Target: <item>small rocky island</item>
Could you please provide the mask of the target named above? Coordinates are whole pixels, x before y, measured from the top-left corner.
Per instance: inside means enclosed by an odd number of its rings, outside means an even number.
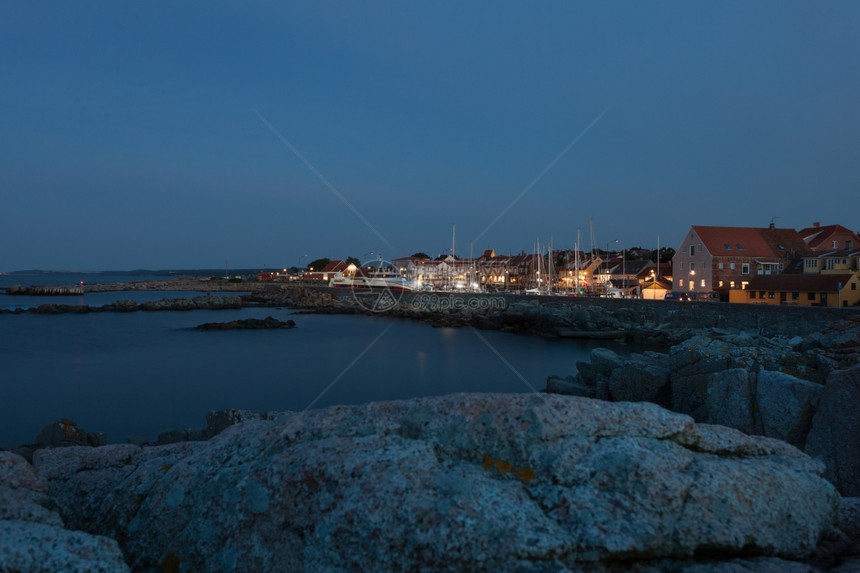
[[[220,323],[216,322],[205,323],[197,326],[196,329],[201,330],[249,330],[272,329],[286,329],[293,328],[297,325],[294,320],[281,321],[270,316],[262,319],[249,318]]]

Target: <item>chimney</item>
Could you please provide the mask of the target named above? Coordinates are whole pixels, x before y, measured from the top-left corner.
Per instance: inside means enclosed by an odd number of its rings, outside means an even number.
[[[820,222],[813,222],[813,228],[819,228],[820,226]]]

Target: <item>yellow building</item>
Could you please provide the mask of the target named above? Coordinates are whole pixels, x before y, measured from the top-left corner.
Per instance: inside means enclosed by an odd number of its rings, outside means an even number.
[[[730,291],[730,302],[780,305],[819,306],[837,307],[846,306],[854,306],[860,304],[860,272],[841,274],[794,274],[772,275],[751,277],[745,289]]]

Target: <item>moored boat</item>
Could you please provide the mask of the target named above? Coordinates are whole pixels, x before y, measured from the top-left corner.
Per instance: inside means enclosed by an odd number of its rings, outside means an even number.
[[[397,274],[382,271],[370,273],[366,275],[357,274],[353,275],[347,275],[343,273],[336,273],[329,282],[329,286],[343,288],[361,288],[399,290],[411,291],[416,290],[414,286],[411,282]]]

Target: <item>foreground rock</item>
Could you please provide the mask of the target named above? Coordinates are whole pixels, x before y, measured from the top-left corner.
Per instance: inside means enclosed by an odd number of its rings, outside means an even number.
[[[67,571],[72,572],[127,572],[129,569],[115,540],[83,532],[66,529],[60,516],[54,509],[56,505],[48,495],[48,483],[44,478],[37,476],[30,464],[16,454],[0,451],[0,571],[43,572]]]
[[[274,421],[254,420],[232,425],[210,440],[145,448],[129,445],[41,450],[33,454],[37,471],[51,482],[51,492],[70,526],[119,540],[133,569],[147,570],[169,566],[181,570],[438,570],[607,571],[621,564],[655,559],[677,564],[707,555],[712,563],[739,558],[782,567],[811,556],[823,538],[836,532],[841,500],[832,485],[821,477],[823,466],[781,441],[746,436],[726,427],[702,425],[651,404],[615,403],[553,395],[480,395],[451,396],[286,414]]]

